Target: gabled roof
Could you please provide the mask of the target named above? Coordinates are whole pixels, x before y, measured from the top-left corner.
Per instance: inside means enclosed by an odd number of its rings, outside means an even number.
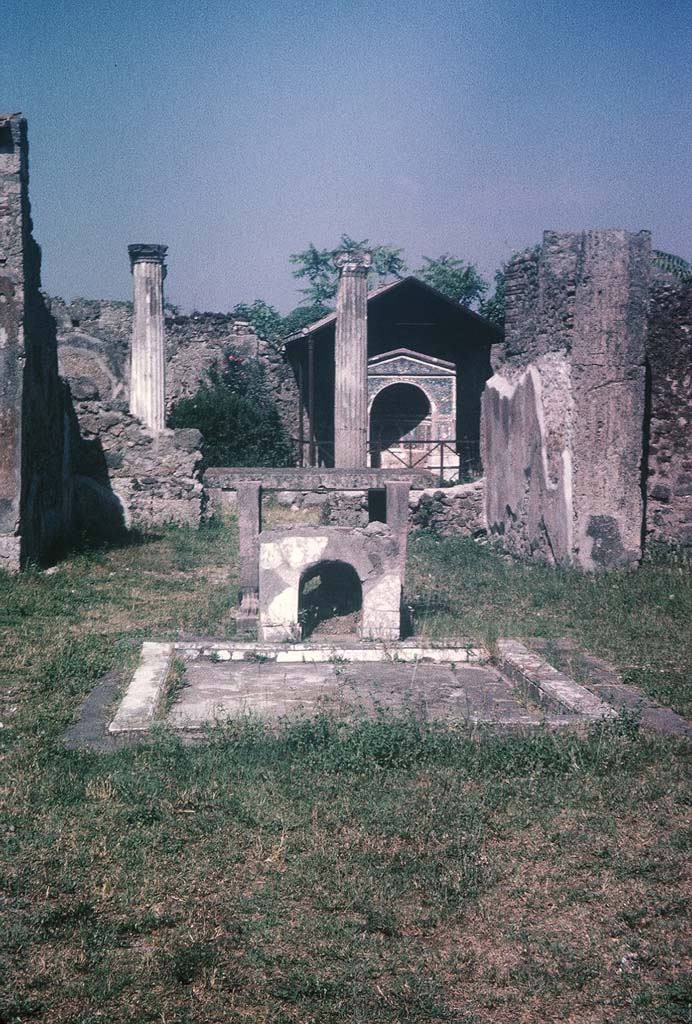
[[[399,290],[419,290],[421,294],[433,299],[442,304],[446,310],[456,316],[461,324],[478,326],[497,336],[497,342],[502,340],[501,332],[493,325],[478,314],[450,298],[440,291],[413,275],[403,278],[369,292],[367,300],[369,312],[371,305],[376,305],[381,298]],[[335,324],[337,312],[333,312],[283,339],[284,347],[313,335]]]
[[[368,367],[375,370],[382,364],[401,358],[428,367],[436,368],[443,374],[455,372],[455,363],[432,356],[425,355],[404,347],[371,356],[368,360]]]

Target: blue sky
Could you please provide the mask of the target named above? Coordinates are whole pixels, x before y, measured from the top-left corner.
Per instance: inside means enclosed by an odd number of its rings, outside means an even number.
[[[0,66],[0,109],[22,110],[29,119],[32,203],[36,236],[44,251],[43,285],[54,295],[129,298],[131,286],[125,246],[133,240],[169,244],[168,298],[187,309],[225,310],[260,296],[287,312],[299,299],[287,256],[310,243],[332,248],[341,232],[403,247],[410,267],[446,251],[475,262],[487,278],[511,252],[539,241],[542,230],[600,227],[650,228],[656,247],[692,258],[692,0],[329,0],[281,3],[228,0],[2,0],[3,60]]]

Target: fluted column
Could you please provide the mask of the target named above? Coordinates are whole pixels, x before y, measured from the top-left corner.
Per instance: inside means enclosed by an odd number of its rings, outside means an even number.
[[[166,362],[163,301],[163,281],[166,273],[165,262],[167,245],[134,244],[128,246],[134,289],[134,313],[131,358],[130,387],[130,411],[150,429],[157,432],[165,428],[165,368]]]
[[[367,466],[368,413],[367,408],[367,276],[373,260],[369,252],[341,252],[335,259],[340,272],[336,308],[334,422],[335,454],[334,465],[338,468],[362,468]]]

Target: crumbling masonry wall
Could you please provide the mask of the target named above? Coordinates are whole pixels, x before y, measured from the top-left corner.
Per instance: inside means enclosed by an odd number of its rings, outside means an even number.
[[[180,399],[193,396],[211,368],[222,363],[225,349],[245,358],[258,358],[265,369],[268,386],[289,436],[298,437],[299,400],[294,375],[280,351],[258,337],[246,322],[238,320],[230,314],[212,313],[195,313],[187,317],[169,312],[165,324],[167,356],[166,379],[166,404],[168,413]],[[91,399],[127,409],[129,398],[129,365],[132,330],[132,304],[128,302],[77,299],[67,305],[61,298],[50,298],[51,311],[57,320],[60,372],[69,381],[74,396],[88,394]]]
[[[71,522],[71,487],[70,456],[65,444],[66,404],[58,373],[55,328],[40,291],[40,250],[33,238],[28,189],[28,146],[26,121],[19,114],[0,117],[0,568],[15,570],[26,560],[39,558],[66,538]]]
[[[642,514],[642,442],[645,406],[645,362],[646,320],[651,261],[649,234],[610,230],[563,234],[546,231],[541,247],[514,258],[507,271],[506,341],[493,356],[495,375],[488,381],[482,404],[481,448],[486,475],[486,512],[490,533],[514,554],[596,570],[637,563],[641,553]]]
[[[646,481],[647,501],[646,527],[648,539],[692,547],[692,282],[685,282],[658,271],[650,292],[647,350],[649,385],[648,462]]]

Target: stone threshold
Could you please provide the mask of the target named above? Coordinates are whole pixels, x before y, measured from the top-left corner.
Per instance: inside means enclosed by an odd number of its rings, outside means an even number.
[[[551,665],[536,653],[531,651],[521,642],[511,639],[500,639],[497,644],[499,669],[516,684],[521,692],[547,710],[572,713],[592,721],[600,721],[614,718],[618,715],[615,710],[585,687]]]
[[[342,637],[335,637],[329,640],[292,643],[217,641],[199,642],[177,641],[172,645],[177,654],[187,660],[195,660],[201,657],[216,661],[271,661],[288,664],[310,664],[341,661],[358,663],[365,662],[379,663],[384,662],[483,663],[490,660],[490,651],[469,641],[447,638],[435,641],[418,638],[390,642],[363,641]]]
[[[166,692],[166,684],[174,650],[174,644],[144,641],[142,645],[139,664],[109,727],[110,734],[147,731],[153,723],[162,699]]]

